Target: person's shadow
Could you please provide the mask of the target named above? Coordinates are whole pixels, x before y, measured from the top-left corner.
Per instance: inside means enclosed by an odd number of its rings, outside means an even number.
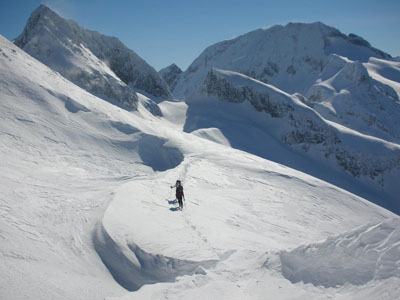
[[[176,199],[172,200],[165,199],[167,200],[169,205],[175,205],[177,204],[177,200]],[[171,206],[170,211],[175,211],[173,212],[180,210],[180,208],[178,207],[172,207]]]

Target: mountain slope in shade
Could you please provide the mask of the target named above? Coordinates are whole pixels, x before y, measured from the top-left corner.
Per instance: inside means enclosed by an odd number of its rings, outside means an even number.
[[[168,86],[155,70],[150,66],[134,52],[130,50],[116,38],[102,35],[97,32],[84,29],[79,26],[73,21],[62,18],[43,4],[32,13],[22,34],[15,40],[15,44],[37,59],[44,63],[78,85],[95,94],[121,103],[131,105],[134,109],[137,98],[134,89],[141,90],[156,97],[169,98],[170,94]]]

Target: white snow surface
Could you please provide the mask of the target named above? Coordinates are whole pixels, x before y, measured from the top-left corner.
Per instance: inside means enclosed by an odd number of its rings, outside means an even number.
[[[349,283],[356,285],[362,285],[374,279],[379,280],[385,279],[392,276],[400,278],[400,271],[398,259],[400,255],[400,218],[386,220],[376,225],[367,225],[353,231],[334,237],[328,238],[328,240],[322,243],[309,245],[300,247],[288,252],[285,251],[281,252],[280,257],[282,264],[282,271],[285,277],[294,282],[302,281],[305,283],[311,283],[328,287],[333,287]]]
[[[138,112],[128,112],[81,89],[0,36],[0,271],[0,299],[253,299],[395,299],[400,297],[398,216],[353,194],[306,174],[251,154],[182,131],[182,117],[172,109],[173,103],[160,103],[168,118],[156,117],[145,108],[148,98],[138,93]],[[300,268],[319,264],[324,248],[332,251],[325,275],[330,279],[334,258],[341,259],[343,264],[354,262],[359,251],[372,250],[362,255],[362,263],[353,263],[355,274],[375,267],[380,258],[379,272],[358,282],[348,279],[333,287],[324,287],[298,273],[287,279],[284,266]],[[180,178],[185,188],[185,206],[183,211],[177,210],[171,185]],[[298,260],[303,244],[312,244],[316,251],[315,257],[304,255],[305,262]],[[346,256],[340,255],[342,248],[334,245],[335,241],[344,246],[345,242],[354,242]],[[186,109],[183,105],[178,111],[185,113]]]

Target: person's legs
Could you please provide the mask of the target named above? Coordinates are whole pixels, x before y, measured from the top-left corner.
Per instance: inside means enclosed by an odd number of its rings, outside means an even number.
[[[182,196],[178,196],[179,207],[182,208],[183,208]]]

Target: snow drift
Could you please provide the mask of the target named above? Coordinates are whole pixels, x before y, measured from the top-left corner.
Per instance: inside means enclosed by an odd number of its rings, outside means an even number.
[[[216,261],[212,260],[199,262],[179,259],[158,254],[152,254],[145,251],[133,242],[129,242],[125,245],[114,241],[102,224],[99,224],[93,238],[95,247],[102,260],[118,283],[129,291],[135,291],[146,284],[152,284],[160,282],[171,282],[175,281],[176,277],[186,275],[200,274],[205,272],[201,267],[209,268],[215,265]]]

